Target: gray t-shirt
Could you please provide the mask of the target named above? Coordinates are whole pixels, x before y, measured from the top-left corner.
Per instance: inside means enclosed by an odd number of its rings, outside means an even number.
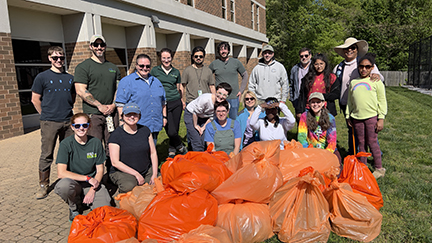
[[[181,83],[186,84],[185,88],[186,98],[186,102],[189,103],[195,99],[200,95],[206,93],[211,93],[210,85],[215,85],[215,81],[212,72],[208,67],[204,66],[201,68],[196,68],[191,65],[187,67],[183,72],[181,78]]]
[[[221,83],[225,82],[231,85],[232,89],[231,93],[228,97],[228,99],[235,99],[240,89],[239,86],[238,74],[243,74],[246,70],[243,65],[238,59],[230,57],[227,62],[217,59],[210,64],[209,67],[215,75],[216,82],[216,86]]]

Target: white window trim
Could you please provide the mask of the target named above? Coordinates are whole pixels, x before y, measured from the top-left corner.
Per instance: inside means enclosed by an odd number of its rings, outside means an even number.
[[[234,17],[236,17],[235,10],[235,0],[230,0],[230,16],[232,16],[232,17],[231,21],[235,23],[236,22],[236,18]],[[231,2],[232,4],[232,9],[231,6]]]

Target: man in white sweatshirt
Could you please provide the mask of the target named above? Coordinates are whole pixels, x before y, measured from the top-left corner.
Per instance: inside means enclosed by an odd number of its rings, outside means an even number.
[[[248,89],[254,92],[260,102],[263,102],[266,98],[271,97],[277,98],[281,102],[285,103],[287,99],[289,94],[289,90],[288,77],[285,67],[280,63],[274,59],[274,48],[270,45],[265,45],[262,50],[262,57],[252,71],[249,81]]]

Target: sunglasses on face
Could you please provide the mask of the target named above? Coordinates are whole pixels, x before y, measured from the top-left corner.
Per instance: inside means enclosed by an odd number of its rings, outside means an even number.
[[[363,68],[370,69],[374,66],[370,65],[359,65],[359,69],[365,69]]]
[[[151,65],[147,65],[141,64],[142,65],[138,64],[137,65],[141,68],[146,68],[148,69],[152,66]]]
[[[76,129],[80,129],[78,128],[83,127],[85,129],[89,128],[89,123],[85,123],[81,124],[72,124],[72,126]]]
[[[61,60],[59,61],[64,61],[65,60],[65,56],[51,56],[51,57],[54,61]]]
[[[305,55],[300,55],[300,58],[308,58],[310,56],[307,54]]]
[[[252,101],[256,99],[252,97],[253,98],[245,98],[245,101]]]
[[[92,43],[92,46],[96,48],[100,46],[100,47],[104,48],[102,47],[106,47],[106,43],[102,42],[103,43]]]
[[[201,59],[205,56],[202,55],[194,55],[194,58],[199,59],[197,58]]]
[[[357,48],[357,46],[356,45],[352,45],[352,46],[347,47],[349,48],[346,48],[342,49],[347,51],[348,50],[356,50]]]

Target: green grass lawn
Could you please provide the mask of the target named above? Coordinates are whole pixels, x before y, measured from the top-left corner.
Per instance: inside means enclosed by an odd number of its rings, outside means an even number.
[[[383,156],[383,166],[387,169],[386,176],[377,180],[384,199],[384,206],[380,211],[383,216],[381,234],[372,242],[432,242],[432,154],[430,150],[432,146],[432,129],[428,130],[432,122],[432,97],[424,94],[398,87],[387,87],[388,114],[386,118],[383,131],[379,133],[379,139]],[[344,119],[340,114],[336,117],[338,137],[338,147],[343,157],[348,149],[347,138],[347,130]],[[168,138],[163,130],[159,136],[157,148],[159,157],[159,162],[163,163],[168,153]],[[356,242],[332,233],[328,242]],[[186,129],[182,121],[180,133],[185,142]],[[288,139],[295,138],[296,131],[294,129],[288,133]],[[265,242],[275,243],[280,241],[275,236]],[[292,106],[288,107],[293,111]]]

